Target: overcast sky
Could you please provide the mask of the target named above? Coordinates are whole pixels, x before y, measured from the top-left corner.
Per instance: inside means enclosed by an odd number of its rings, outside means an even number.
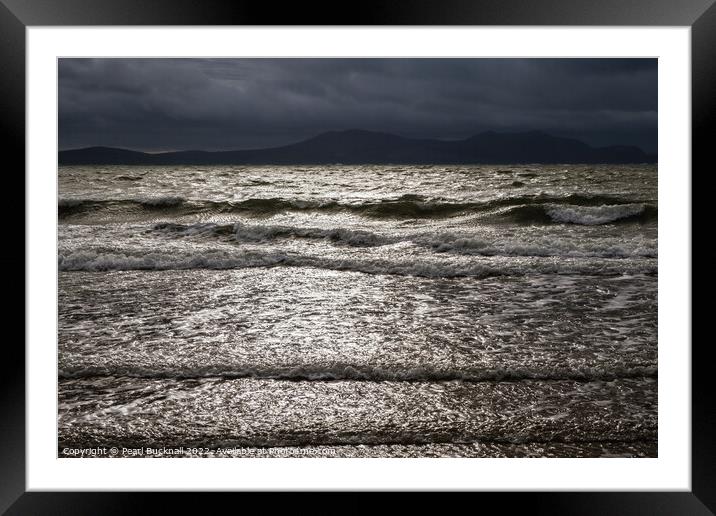
[[[59,149],[102,145],[149,151],[193,149],[216,150],[259,148],[291,143],[329,130],[362,129],[381,131],[412,137],[462,139],[486,130],[504,131],[541,130],[557,135],[579,138],[593,145],[632,144],[654,153],[657,146],[657,59],[59,59]]]

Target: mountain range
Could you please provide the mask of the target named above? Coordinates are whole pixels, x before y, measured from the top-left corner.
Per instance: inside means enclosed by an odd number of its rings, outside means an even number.
[[[196,150],[149,153],[109,147],[91,147],[58,152],[59,165],[225,165],[302,164],[446,164],[561,163],[656,163],[656,154],[648,154],[636,146],[593,147],[579,140],[554,136],[541,131],[506,133],[487,131],[462,140],[415,139],[384,133],[361,130],[329,131],[296,143],[278,147],[248,150],[220,151],[202,151]]]

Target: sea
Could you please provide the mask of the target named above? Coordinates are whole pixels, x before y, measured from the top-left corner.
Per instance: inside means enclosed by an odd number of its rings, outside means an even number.
[[[657,457],[657,330],[658,234],[657,169],[655,165],[519,165],[487,166],[346,166],[61,166],[59,170],[58,237],[58,457],[77,457],[80,450],[111,449],[109,456],[156,457]]]

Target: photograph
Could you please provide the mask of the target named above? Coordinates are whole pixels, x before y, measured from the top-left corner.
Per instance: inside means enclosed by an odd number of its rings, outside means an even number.
[[[58,57],[57,63],[57,458],[658,458],[658,58],[280,57]]]

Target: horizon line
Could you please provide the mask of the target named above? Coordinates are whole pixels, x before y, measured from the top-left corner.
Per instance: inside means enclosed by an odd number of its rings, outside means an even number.
[[[657,151],[650,152],[645,150],[640,145],[623,143],[600,146],[595,146],[577,138],[558,136],[543,130],[534,129],[532,130],[510,131],[485,130],[463,138],[451,139],[444,139],[433,137],[411,137],[382,131],[353,128],[354,129],[330,130],[321,132],[303,139],[284,144],[267,147],[257,147],[241,149],[208,150],[200,149],[182,149],[155,151],[140,150],[124,147],[117,147],[109,145],[92,145],[62,149],[58,148],[58,153],[102,148],[120,150],[145,154],[158,155],[185,152],[219,153],[230,152],[260,151],[274,149],[302,143],[321,136],[334,133],[348,133],[353,132],[378,134],[397,137],[409,140],[426,140],[450,142],[456,142],[465,141],[478,136],[491,133],[505,135],[528,134],[532,133],[541,134],[561,139],[577,141],[596,149],[600,149],[612,147],[633,147],[648,155],[657,155]]]

